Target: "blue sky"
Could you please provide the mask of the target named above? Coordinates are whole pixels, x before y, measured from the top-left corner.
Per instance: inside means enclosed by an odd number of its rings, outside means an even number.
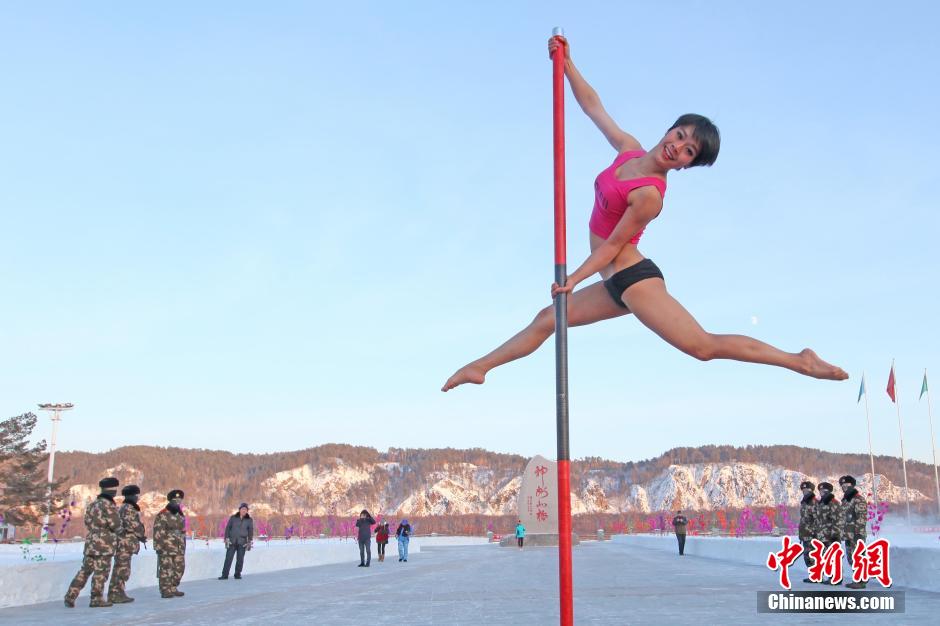
[[[936,5],[907,2],[903,11],[874,2],[831,3],[811,8],[785,3],[742,9],[737,3],[675,2],[644,6],[627,3],[358,3],[354,10],[327,3],[176,3],[147,6],[115,3],[7,3],[0,7],[0,58],[5,96],[0,101],[0,287],[0,416],[19,414],[42,402],[74,402],[59,435],[64,449],[102,450],[126,444],[174,445],[261,452],[340,442],[378,447],[479,447],[528,455],[555,453],[554,368],[550,344],[530,358],[490,373],[487,384],[442,395],[437,389],[454,369],[505,340],[547,303],[552,274],[551,69],[544,46],[553,26],[565,26],[577,64],[618,122],[650,147],[682,112],[706,113],[723,131],[717,165],[671,175],[664,212],[648,229],[639,249],[663,268],[670,290],[710,331],[752,334],[790,351],[809,346],[853,375],[848,383],[817,382],[780,369],[727,362],[699,363],[669,347],[630,317],[570,332],[571,453],[636,461],[678,445],[787,443],[841,451],[867,450],[864,408],[855,402],[861,372],[868,373],[876,454],[898,454],[897,414],[883,391],[891,360],[896,357],[908,456],[930,461],[926,403],[916,402],[924,367],[940,376],[936,268],[938,111]],[[615,155],[568,95],[568,263],[585,258],[593,178]]]

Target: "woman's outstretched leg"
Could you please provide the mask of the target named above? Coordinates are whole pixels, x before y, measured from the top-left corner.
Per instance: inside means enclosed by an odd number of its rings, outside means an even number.
[[[641,322],[673,346],[700,360],[727,359],[772,365],[786,368],[804,375],[822,379],[843,380],[848,379],[848,374],[840,368],[823,361],[811,349],[805,349],[798,353],[787,353],[761,341],[742,335],[720,335],[706,332],[685,308],[667,292],[663,281],[657,277],[635,283],[623,295],[624,301]]]
[[[487,372],[494,368],[514,360],[527,356],[533,352],[554,333],[554,307],[550,306],[541,310],[529,325],[493,351],[461,368],[449,378],[441,389],[446,392],[464,383],[483,384]],[[571,294],[568,299],[568,310],[569,326],[579,326],[628,314],[629,310],[615,304],[601,281]]]

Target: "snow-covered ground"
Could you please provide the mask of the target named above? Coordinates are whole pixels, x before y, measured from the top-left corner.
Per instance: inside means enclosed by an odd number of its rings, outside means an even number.
[[[37,561],[24,559],[23,545],[0,545],[0,608],[44,602],[61,598],[78,569],[82,557],[83,542],[29,546],[29,559],[40,556],[45,560]],[[253,550],[246,553],[244,573],[258,573],[354,561],[358,560],[358,544],[354,539],[309,539],[303,542],[296,538],[289,540],[256,541]],[[185,581],[214,578],[220,575],[226,551],[221,540],[203,541],[196,540],[187,543]],[[151,549],[143,549],[132,561],[132,574],[127,584],[128,589],[156,586],[156,555]],[[420,553],[422,547],[475,545],[488,543],[486,537],[415,537],[410,541],[409,552]],[[388,546],[388,558],[397,555],[397,544],[392,540]],[[372,544],[373,559],[377,559],[376,546]],[[90,590],[90,580],[85,591]]]
[[[87,591],[80,596],[75,609],[66,609],[58,596],[53,602],[0,609],[0,623],[21,626],[113,626],[117,624],[199,626],[254,626],[258,624],[326,624],[330,626],[398,626],[405,623],[411,626],[510,626],[558,623],[558,551],[550,548],[515,549],[478,545],[424,549],[405,565],[393,560],[358,569],[354,561],[260,574],[249,573],[243,581],[194,580],[183,585],[184,598],[163,600],[155,587],[133,591],[136,602],[104,609],[89,609]],[[763,565],[748,565],[643,548],[614,541],[584,542],[573,550],[575,624],[597,626],[689,626],[693,624],[747,626],[757,624],[822,626],[935,625],[940,611],[940,594],[906,589],[904,614],[757,614],[756,594],[778,588],[775,575]],[[818,587],[797,583],[793,586],[816,591]]]
[[[889,565],[893,583],[898,586],[940,593],[940,541],[934,536],[912,533],[901,534],[882,535],[890,541]],[[751,565],[761,565],[765,563],[770,552],[780,552],[783,538],[766,536],[741,538],[700,536],[688,535],[685,547],[685,554]],[[638,535],[617,535],[611,538],[615,542],[677,553],[677,541],[674,535],[642,534]],[[799,574],[800,580],[806,575],[805,567],[801,557],[791,570],[791,578]]]

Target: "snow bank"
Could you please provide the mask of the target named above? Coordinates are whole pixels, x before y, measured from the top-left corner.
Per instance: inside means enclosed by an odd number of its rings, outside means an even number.
[[[894,585],[933,592],[940,592],[940,543],[935,538],[929,539],[913,536],[887,537],[891,543],[889,556],[891,574]],[[685,554],[761,566],[765,564],[769,553],[780,550],[782,546],[782,537],[759,537],[737,538],[688,535],[685,547]],[[677,541],[674,535],[617,535],[611,538],[615,542],[678,553]],[[791,571],[791,579],[798,571],[800,580],[806,575],[801,556],[798,564]],[[874,583],[878,589],[879,583]]]
[[[31,562],[23,560],[20,545],[2,545],[0,552],[0,608],[30,604],[61,599],[80,565],[83,543],[59,544],[54,561]],[[293,539],[289,540],[256,541],[253,550],[246,554],[244,571],[246,575],[281,570],[347,562],[354,563],[358,558],[358,546],[356,540],[326,539],[314,539],[303,542]],[[199,540],[187,544],[186,567],[183,582],[218,577],[221,573],[225,552],[223,543],[217,539],[208,543]],[[132,561],[132,575],[127,584],[127,589],[156,586],[156,555],[151,549],[142,550]],[[486,537],[413,537],[409,547],[410,553],[419,553],[423,547],[487,544]],[[52,545],[30,546],[30,555],[42,554],[47,559],[51,559]],[[391,541],[388,548],[390,556],[396,553],[396,543]],[[90,580],[81,595],[86,598],[91,586]],[[377,552],[373,545],[373,558]]]

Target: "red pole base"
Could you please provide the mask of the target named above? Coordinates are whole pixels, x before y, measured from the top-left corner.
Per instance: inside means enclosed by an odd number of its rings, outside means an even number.
[[[557,465],[558,478],[559,546],[559,578],[560,600],[560,625],[565,626],[573,626],[572,549],[571,515],[570,506],[570,469],[568,460],[558,460]]]

